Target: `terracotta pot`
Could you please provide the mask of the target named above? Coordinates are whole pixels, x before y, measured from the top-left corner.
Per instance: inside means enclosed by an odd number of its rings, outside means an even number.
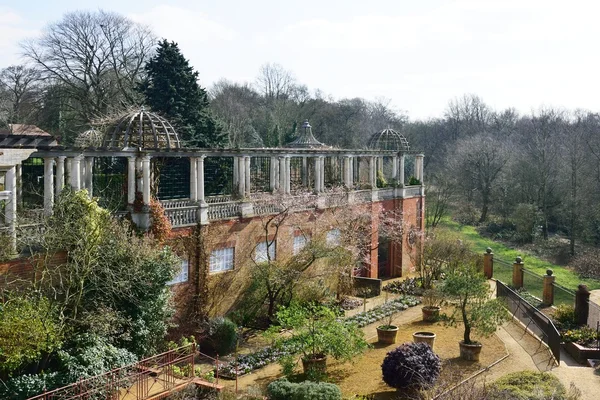
[[[482,347],[481,343],[466,344],[462,341],[459,342],[460,352],[460,357],[465,360],[470,361],[479,361],[479,357]]]
[[[421,331],[423,332],[417,332],[413,333],[413,340],[415,343],[422,342],[428,344],[431,348],[433,351],[434,347],[434,341],[435,343],[436,334],[432,332],[425,332]]]
[[[302,357],[302,362],[304,373],[307,374],[311,370],[320,374],[326,374],[326,367],[327,355],[321,354],[316,354],[309,358]]]
[[[435,322],[439,320],[440,307],[438,306],[424,306],[423,308],[422,306],[423,321],[426,322]]]
[[[378,342],[384,344],[392,344],[396,343],[396,337],[399,329],[397,326],[391,325],[390,328],[384,329],[382,329],[382,326],[376,328],[378,337]]]

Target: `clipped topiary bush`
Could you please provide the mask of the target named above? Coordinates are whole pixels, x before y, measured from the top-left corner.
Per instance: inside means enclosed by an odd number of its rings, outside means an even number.
[[[567,399],[566,389],[555,376],[545,372],[524,371],[520,371],[505,375],[494,382],[490,387],[489,399],[498,400],[512,399],[535,400],[543,400],[548,399],[559,400],[563,400]]]
[[[208,335],[207,340],[207,345],[219,355],[225,355],[230,353],[235,350],[237,343],[238,337],[236,324],[227,318],[222,317],[218,317],[208,321],[207,332]]]
[[[339,387],[333,384],[321,382],[317,383],[317,382],[306,381],[301,383],[292,383],[284,379],[280,379],[269,384],[267,388],[267,393],[270,400],[342,400],[342,393]]]
[[[441,368],[441,360],[432,350],[430,346],[425,343],[414,343],[406,343],[387,353],[382,365],[383,380],[390,386],[396,388],[425,388],[431,386],[436,381],[440,374]]]

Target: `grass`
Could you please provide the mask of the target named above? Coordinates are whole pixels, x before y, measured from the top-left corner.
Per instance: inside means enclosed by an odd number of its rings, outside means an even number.
[[[494,277],[504,282],[512,283],[512,264],[517,256],[521,256],[526,269],[539,275],[546,275],[546,269],[552,269],[557,284],[573,291],[577,290],[578,284],[586,284],[589,290],[600,289],[600,281],[594,279],[582,278],[575,272],[565,267],[550,263],[535,256],[525,253],[521,250],[515,249],[480,235],[474,226],[462,225],[449,219],[444,219],[439,225],[459,235],[462,241],[475,252],[483,254],[487,247],[491,247],[494,254]],[[524,279],[524,286],[530,293],[541,298],[542,279],[525,273]],[[572,303],[572,296],[558,289],[554,295],[558,297],[556,303],[559,304],[569,298],[569,303]]]

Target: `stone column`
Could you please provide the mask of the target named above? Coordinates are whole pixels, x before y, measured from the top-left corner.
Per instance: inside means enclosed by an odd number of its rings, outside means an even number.
[[[86,157],[85,159],[85,163],[86,177],[85,186],[88,191],[88,192],[90,199],[93,195],[93,173],[94,157]]]
[[[197,182],[197,199],[201,204],[205,203],[204,170],[204,164],[205,156],[201,156],[197,158],[196,168]]]
[[[291,157],[286,155],[285,160],[285,183],[286,181],[285,189],[285,193],[290,195],[291,191]]]
[[[424,155],[422,154],[417,154],[415,160],[415,176],[423,185],[423,181],[424,175],[423,177],[424,159]]]
[[[198,201],[198,190],[197,183],[198,185],[197,166],[197,157],[189,157],[190,165],[190,201],[194,202]]]
[[[245,191],[245,197],[249,198],[251,194],[251,160],[250,156],[245,156],[244,159],[244,165],[245,173],[244,171],[245,185],[244,183]]]
[[[150,165],[151,157],[146,155],[147,156],[142,157],[142,188],[143,202],[144,206],[149,206],[150,202],[150,176],[151,172],[150,169]]]
[[[66,172],[65,179],[65,186],[68,182],[70,186],[72,171],[72,159],[71,157],[67,157],[65,160],[65,174]]]
[[[22,186],[23,181],[22,178],[22,164],[18,164],[14,167],[16,167],[16,180],[17,202],[19,205],[23,205]]]
[[[233,156],[233,187],[239,190],[239,161],[238,157]]]
[[[245,184],[246,181],[245,176],[245,165],[244,158],[244,156],[237,157],[237,164],[238,168],[237,169],[238,173],[237,178],[238,184],[237,186],[238,190],[238,194],[241,198],[245,197],[245,191],[246,193]]]
[[[376,189],[377,187],[376,172],[376,161],[377,157],[373,156],[369,157],[369,180],[370,180],[369,184],[370,184],[372,189]]]
[[[280,156],[279,159],[279,190],[281,193],[285,193],[286,183],[286,167],[285,156]]]
[[[52,214],[52,210],[54,205],[54,175],[53,171],[54,159],[52,158],[44,158],[44,215],[48,216]]]
[[[308,186],[308,161],[306,156],[302,157],[302,186],[305,188],[309,187]]]
[[[398,177],[398,157],[399,156],[395,155],[392,158],[392,179],[395,181],[397,181]]]
[[[589,301],[590,293],[586,285],[580,284],[576,292],[575,297],[575,317],[577,325],[586,325],[588,320],[589,312]]]
[[[343,179],[344,185],[347,189],[351,189],[352,185],[351,170],[351,166],[352,160],[350,156],[344,156],[343,161]]]
[[[56,171],[55,190],[55,194],[58,195],[62,192],[65,182],[65,156],[60,156],[56,158]]]
[[[130,156],[128,159],[128,186],[127,201],[129,205],[133,205],[135,201],[136,187],[136,157]]]
[[[350,170],[350,179],[351,187],[355,186],[354,185],[354,166],[356,157],[352,156],[350,156],[350,166],[349,164]]]
[[[277,175],[278,161],[276,157],[270,157],[270,182],[269,180],[270,186],[269,185],[270,189],[271,192],[275,192],[277,190],[278,186],[278,177]]]
[[[489,246],[483,256],[484,258],[484,275],[489,279],[493,278],[493,254],[492,250]]]
[[[513,271],[512,282],[514,287],[518,289],[523,287],[523,266],[522,257],[518,256],[513,264]]]
[[[12,166],[6,173],[5,178],[5,189],[10,192],[10,197],[5,206],[5,222],[8,227],[11,249],[16,252],[16,227],[17,205],[17,189],[16,170],[16,166]]]
[[[315,180],[314,188],[314,192],[317,193],[321,192],[321,162],[320,157],[315,157],[314,160],[314,172],[315,170],[314,177],[314,182]]]
[[[398,181],[401,187],[404,187],[405,179],[405,175],[404,171],[405,167],[405,155],[401,154],[399,158],[398,175]]]
[[[321,177],[320,182],[320,192],[324,192],[325,190],[325,159],[324,155],[319,157],[320,161],[320,173]]]
[[[71,159],[70,182],[71,187],[75,190],[81,190],[81,164],[82,156],[76,156]]]
[[[555,276],[553,276],[553,271],[550,269],[548,269],[543,279],[543,304],[547,306],[553,305],[554,301],[554,288]]]
[[[136,175],[136,192],[143,192],[143,179],[142,174],[143,176],[142,167],[142,159],[141,157],[137,157],[136,162],[136,172],[135,177]]]

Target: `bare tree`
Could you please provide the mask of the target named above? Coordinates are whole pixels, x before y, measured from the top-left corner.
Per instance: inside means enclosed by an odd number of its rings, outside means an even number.
[[[143,67],[155,44],[155,37],[149,29],[115,13],[100,10],[96,12],[79,11],[66,14],[61,21],[49,25],[40,37],[26,41],[22,45],[23,53],[44,78],[61,85],[71,101],[65,102],[64,106],[75,112],[83,123],[126,105],[136,104],[139,99],[135,89],[143,74]]]
[[[293,91],[293,87],[296,85],[296,81],[291,72],[284,69],[280,64],[274,63],[268,63],[261,66],[256,82],[256,86],[266,99],[270,100],[277,99],[285,99],[289,98]]]
[[[28,122],[27,117],[33,112],[35,103],[39,95],[40,72],[35,69],[22,65],[12,65],[0,71],[0,94],[1,98],[0,105],[1,119],[8,123],[21,123]]]

